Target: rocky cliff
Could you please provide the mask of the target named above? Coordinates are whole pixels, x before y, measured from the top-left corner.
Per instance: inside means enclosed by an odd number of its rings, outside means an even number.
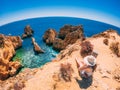
[[[9,77],[10,76],[12,76],[16,74],[18,69],[22,66],[21,65],[18,61],[12,62],[14,61],[11,61],[12,58],[15,54],[15,49],[16,49],[22,46],[22,41],[20,37],[18,36],[6,36],[2,34],[0,34],[0,79],[3,80]]]
[[[5,81],[1,81],[0,84],[1,89],[4,90],[12,90],[10,89],[17,90],[62,90],[85,90],[83,89],[92,90],[119,90],[120,88],[120,56],[119,58],[120,50],[120,37],[116,31],[112,30],[108,30],[104,32],[85,39],[87,40],[84,41],[89,41],[93,46],[93,51],[97,52],[98,53],[97,60],[97,67],[95,71],[94,72],[93,77],[86,79],[82,79],[79,74],[77,66],[75,59],[76,57],[80,59],[81,60],[83,60],[83,58],[80,53],[81,49],[81,45],[82,41],[79,39],[74,43],[70,45],[68,45],[65,49],[61,51],[55,59],[48,63],[43,66],[44,67],[33,69],[26,69],[22,72],[17,75],[16,77],[12,77]]]
[[[84,33],[83,28],[80,24],[79,26],[66,25],[62,27],[58,33],[57,35],[57,32],[53,29],[48,29],[43,36],[43,42],[44,40],[46,44],[49,45],[53,45],[53,49],[60,51],[66,48],[66,46],[70,45],[68,44],[72,44],[75,43],[79,38],[81,41],[85,39],[84,37]]]

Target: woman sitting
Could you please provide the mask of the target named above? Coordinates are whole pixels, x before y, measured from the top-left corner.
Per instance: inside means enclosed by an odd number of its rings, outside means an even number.
[[[78,70],[80,73],[81,77],[82,77],[86,78],[91,77],[96,67],[96,58],[94,56],[90,55],[88,56],[86,56],[83,61],[81,61],[76,58],[76,61],[78,66]]]

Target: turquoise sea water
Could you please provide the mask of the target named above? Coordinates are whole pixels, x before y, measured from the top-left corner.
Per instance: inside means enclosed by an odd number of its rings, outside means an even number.
[[[48,46],[43,42],[42,37],[44,33],[48,28],[52,28],[56,30],[57,31],[59,31],[61,27],[63,27],[65,24],[78,25],[82,24],[84,28],[85,35],[88,37],[106,30],[111,28],[117,30],[120,34],[120,28],[107,24],[91,20],[78,18],[64,17],[47,17],[43,18],[37,18],[24,20],[11,23],[4,25],[0,27],[0,33],[7,35],[22,35],[24,28],[26,25],[30,25],[34,31],[34,37],[36,40],[36,41],[45,52],[44,54],[40,54],[36,55],[34,54],[33,47],[31,43],[31,38],[28,38],[23,40],[23,44],[22,48],[18,49],[14,58],[12,59],[14,60],[18,59],[23,65],[25,67],[33,68],[40,67],[40,66],[45,64],[46,62],[50,62],[58,53],[51,48],[53,47]]]

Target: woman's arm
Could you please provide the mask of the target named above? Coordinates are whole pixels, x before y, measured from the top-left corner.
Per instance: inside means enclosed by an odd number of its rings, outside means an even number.
[[[85,69],[89,67],[85,64],[84,63],[82,67],[81,65],[78,69],[80,71]]]

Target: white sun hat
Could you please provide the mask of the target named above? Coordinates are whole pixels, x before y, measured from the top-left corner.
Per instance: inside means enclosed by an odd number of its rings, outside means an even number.
[[[84,63],[85,63],[90,66],[94,66],[96,63],[96,58],[94,56],[90,55],[88,57],[87,55],[84,59]]]

